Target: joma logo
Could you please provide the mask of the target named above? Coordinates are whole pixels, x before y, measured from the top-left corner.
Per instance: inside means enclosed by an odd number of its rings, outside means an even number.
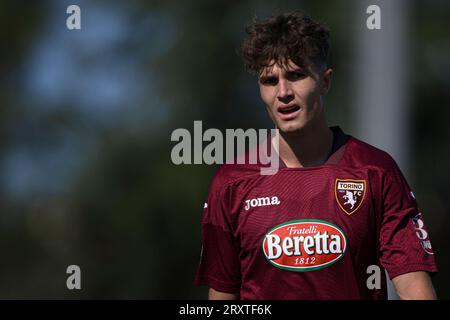
[[[276,205],[280,204],[280,202],[277,196],[272,196],[274,197],[265,197],[250,199],[245,201],[245,208],[244,208],[246,211],[250,209],[252,207],[258,207],[263,206]]]

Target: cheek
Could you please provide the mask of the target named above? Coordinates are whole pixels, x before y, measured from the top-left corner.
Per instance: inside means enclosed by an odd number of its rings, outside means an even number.
[[[260,95],[262,99],[266,106],[272,106],[274,102],[275,93],[273,88],[260,86]]]
[[[305,102],[309,107],[313,107],[316,102],[320,101],[320,97],[321,97],[319,88],[316,86],[303,86],[299,88],[298,89],[297,91],[299,99]]]

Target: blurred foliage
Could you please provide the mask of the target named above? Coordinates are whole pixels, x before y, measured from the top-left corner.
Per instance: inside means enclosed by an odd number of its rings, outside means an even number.
[[[4,167],[0,172],[0,229],[1,235],[0,298],[153,298],[162,299],[203,298],[207,291],[192,284],[200,253],[200,218],[210,179],[215,167],[203,165],[175,166],[170,161],[171,131],[181,127],[193,131],[193,120],[202,120],[204,128],[269,128],[271,124],[259,99],[256,81],[244,71],[236,50],[244,33],[244,27],[254,15],[264,17],[286,11],[303,10],[327,24],[332,31],[333,47],[331,64],[335,70],[335,80],[328,100],[330,124],[339,123],[345,128],[352,125],[343,115],[351,101],[350,75],[352,38],[348,26],[352,12],[343,2],[315,1],[138,1],[77,1],[82,10],[82,31],[66,31],[65,26],[67,1],[4,1],[0,3],[2,49],[0,53],[0,159]],[[427,219],[441,272],[433,279],[440,298],[450,298],[448,239],[449,208],[446,202],[450,185],[448,163],[450,159],[448,112],[450,74],[448,30],[450,26],[450,7],[443,1],[412,2],[411,37],[413,41],[411,75],[414,137],[410,137],[414,152],[413,186]],[[94,67],[106,63],[108,78],[114,78],[114,70],[124,75],[131,70],[137,75],[118,81],[141,93],[131,92],[118,107],[95,101],[83,109],[77,106],[77,95],[53,101],[29,89],[30,67],[35,51],[55,28],[61,28],[62,36],[53,48],[68,47],[84,70],[75,86],[81,85]],[[110,10],[126,20],[125,37],[114,45],[91,52],[76,45],[94,23],[89,16],[91,8]],[[75,263],[82,268],[82,291],[66,290],[66,267]],[[21,156],[10,158],[18,150],[27,154],[36,173],[36,179],[29,178],[27,169],[20,166]],[[53,154],[60,144],[69,151],[56,160],[42,160],[40,155]],[[22,176],[33,181],[35,188],[13,188],[15,179]],[[87,96],[87,102],[101,91],[96,87],[79,91]],[[92,37],[92,46],[100,44],[103,39]],[[119,20],[104,28],[113,31]],[[38,75],[38,84],[47,81],[44,75]],[[53,187],[43,187],[55,179]]]

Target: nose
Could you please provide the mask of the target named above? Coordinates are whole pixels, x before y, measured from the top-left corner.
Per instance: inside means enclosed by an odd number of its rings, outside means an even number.
[[[278,100],[285,104],[286,104],[293,100],[295,98],[294,97],[290,82],[286,79],[279,79],[278,86]]]

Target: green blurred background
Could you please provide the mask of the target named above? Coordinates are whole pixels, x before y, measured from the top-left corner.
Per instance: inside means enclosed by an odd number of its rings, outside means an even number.
[[[172,131],[179,127],[193,131],[193,120],[203,120],[203,128],[270,128],[271,124],[258,95],[256,80],[245,73],[236,51],[244,34],[244,28],[254,15],[265,17],[286,11],[301,10],[330,26],[333,44],[331,64],[335,71],[333,87],[326,101],[330,125],[338,124],[350,134],[356,134],[357,121],[352,115],[355,30],[360,27],[355,16],[365,20],[366,12],[358,8],[357,1],[205,1],[16,1],[0,1],[0,256],[0,298],[135,298],[168,299],[205,298],[207,289],[195,287],[193,281],[200,253],[200,218],[209,183],[215,167],[204,165],[173,165],[170,158]],[[429,229],[440,272],[433,280],[440,298],[450,298],[449,213],[450,167],[450,107],[450,41],[450,3],[446,0],[408,1],[409,87],[408,179],[415,192]],[[82,272],[82,291],[66,289],[66,267],[72,264],[80,265]],[[71,4],[80,5],[82,30],[66,29],[66,7]]]

